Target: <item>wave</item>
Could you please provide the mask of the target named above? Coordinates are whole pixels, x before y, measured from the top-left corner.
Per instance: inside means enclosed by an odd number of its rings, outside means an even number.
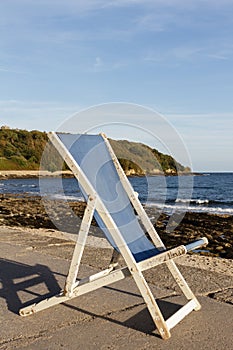
[[[169,204],[165,204],[148,202],[145,204],[150,207],[155,207],[167,214],[170,215],[173,211],[174,210],[177,212],[191,212],[213,214],[225,215],[225,214],[229,215],[233,215],[233,208],[214,207],[204,206],[183,205],[182,203],[181,205],[175,204],[173,205]]]
[[[192,200],[186,199],[179,199],[179,198],[175,200],[175,203],[191,204],[196,205],[194,204],[200,205],[207,204],[210,206],[220,206],[218,205],[225,206],[233,206],[233,202],[230,198],[229,200],[227,199],[212,200],[204,199],[190,199]],[[173,201],[168,201],[171,203],[173,203]]]
[[[73,195],[58,194],[50,193],[52,194],[47,194],[44,193],[40,195],[44,198],[47,197],[50,199],[64,200],[71,201],[84,201],[84,199],[82,195],[73,196]]]
[[[176,199],[176,201],[174,202],[179,203],[192,203],[201,205],[202,204],[208,204],[209,202],[209,200],[205,199],[206,200],[200,199]]]

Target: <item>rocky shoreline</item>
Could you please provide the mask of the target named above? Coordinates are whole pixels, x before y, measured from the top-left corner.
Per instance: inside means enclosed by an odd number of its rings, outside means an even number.
[[[61,176],[66,177],[73,177],[73,173],[69,170],[59,171],[50,172],[52,171],[42,170],[1,170],[0,173],[0,180],[9,179],[26,179],[44,177],[57,177]]]
[[[57,230],[58,228],[69,233],[76,233],[78,224],[79,224],[85,208],[85,203],[81,202],[66,202],[59,200],[55,201],[43,200],[38,196],[0,194],[0,226],[20,227],[42,229]],[[200,254],[230,259],[233,259],[233,216],[225,215],[224,216],[201,213],[186,213],[181,223],[171,232],[167,232],[166,228],[169,217],[162,213],[158,219],[153,221],[156,209],[147,207],[146,210],[160,236],[168,248],[173,247],[179,244],[185,244],[200,237],[206,236],[210,242],[206,250],[199,252]],[[93,220],[91,228],[91,234],[98,237],[103,236]]]
[[[56,171],[53,172],[45,170],[0,170],[0,180],[13,179],[26,179],[44,177],[60,177],[58,176],[67,177],[74,177],[73,173],[70,170]],[[159,176],[163,175],[168,176],[177,176],[177,173],[168,171],[164,173],[165,172],[159,172],[159,171],[155,173],[147,173],[147,176]],[[143,177],[146,175],[141,173],[137,173],[133,170],[128,170],[130,171],[125,171],[126,175],[132,177]],[[202,173],[186,172],[179,172],[179,175],[186,176],[199,176],[203,175]]]

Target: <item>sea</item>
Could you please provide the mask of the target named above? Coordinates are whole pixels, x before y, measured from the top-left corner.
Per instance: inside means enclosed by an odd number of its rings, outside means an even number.
[[[165,176],[129,177],[129,180],[134,189],[138,194],[140,201],[147,206],[157,208],[162,212],[169,214],[175,211],[182,212],[184,211],[225,215],[233,215],[233,173],[205,173],[200,175],[190,176]],[[0,194],[32,195],[47,196],[67,200],[83,201],[83,197],[79,188],[77,182],[74,178],[66,178],[62,179],[52,178],[44,178],[42,179],[30,178],[22,179],[6,179],[0,180]]]

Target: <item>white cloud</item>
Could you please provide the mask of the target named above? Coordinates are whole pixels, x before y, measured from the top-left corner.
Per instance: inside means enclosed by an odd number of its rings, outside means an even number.
[[[169,64],[174,64],[178,62],[186,61],[190,63],[196,63],[200,61],[207,60],[227,60],[231,58],[233,54],[233,47],[232,47],[226,43],[219,43],[219,46],[216,47],[216,43],[209,42],[204,45],[198,44],[200,45],[191,44],[187,43],[186,45],[161,48],[157,49],[150,49],[144,56],[144,62],[151,62]]]
[[[203,25],[210,27],[217,24],[218,16],[217,8],[219,5],[223,18],[228,16],[230,22],[228,7],[233,2],[225,0],[218,2],[214,0],[185,0],[118,0],[114,1],[102,0],[43,0],[39,1],[29,0],[10,0],[4,7],[2,11],[0,6],[0,22],[3,26],[7,26],[12,40],[26,41],[64,44],[73,42],[102,40],[131,40],[140,33],[151,32],[172,31],[178,27],[187,30],[187,28],[198,28]],[[119,27],[112,23],[107,26],[107,31],[104,24],[93,30],[92,25],[85,27],[77,28],[76,24],[80,23],[80,19],[93,19],[93,24],[98,16],[104,16],[104,14],[121,19]],[[212,21],[208,21],[203,14],[210,8],[216,15]],[[120,11],[129,10],[129,15],[126,22]],[[210,56],[215,57],[223,57],[226,55],[216,52],[210,52]],[[178,51],[173,53],[173,55],[181,55],[182,46]],[[188,52],[183,53],[187,58]],[[17,27],[18,31],[11,30]],[[134,10],[131,15],[130,8]],[[218,43],[215,47],[219,45],[221,38]],[[135,11],[136,8],[141,11]],[[196,13],[195,17],[192,13]],[[4,40],[3,36],[0,40]],[[203,47],[205,47],[205,41]]]
[[[55,130],[66,118],[80,110],[80,106],[76,105],[64,104],[57,102],[35,101],[6,100],[5,100],[6,101],[0,100],[0,125],[7,125],[13,128],[26,129],[30,130],[34,129],[43,130]]]
[[[95,70],[101,70],[102,67],[103,69],[104,64],[103,66],[103,61],[102,60],[98,55],[95,59],[95,61],[94,66]]]

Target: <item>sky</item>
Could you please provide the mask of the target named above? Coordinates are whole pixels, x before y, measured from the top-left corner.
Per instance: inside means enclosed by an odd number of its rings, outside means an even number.
[[[0,2],[0,125],[7,125],[13,128],[47,131],[55,130],[77,112],[102,104],[115,103],[135,104],[158,112],[183,141],[191,160],[193,171],[233,171],[233,101],[233,0],[45,0],[8,0]],[[137,125],[139,118],[131,114],[124,121]],[[150,118],[149,130],[157,131],[157,119]],[[117,134],[113,124],[107,130],[119,139],[122,135],[122,129]],[[138,140],[138,132],[132,132],[128,138]],[[99,123],[98,114],[92,116],[92,121],[95,125]],[[79,116],[80,124],[85,121],[85,113]],[[119,120],[116,115],[110,121],[115,123]],[[144,126],[143,113],[139,125]]]

